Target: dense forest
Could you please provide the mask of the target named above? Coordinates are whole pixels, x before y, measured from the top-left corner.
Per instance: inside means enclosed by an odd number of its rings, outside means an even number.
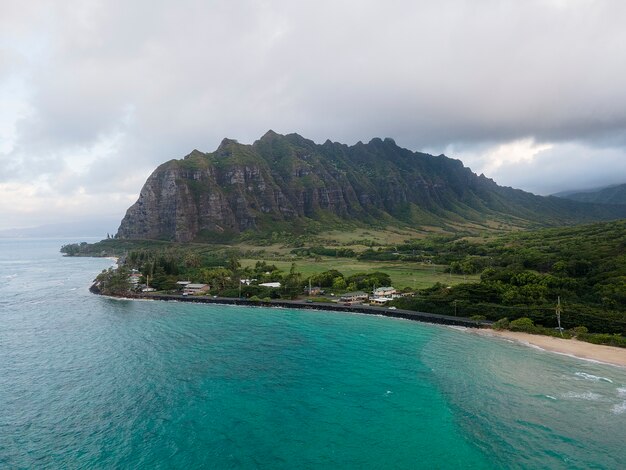
[[[560,296],[563,307],[562,323],[566,327],[585,326],[592,331],[626,334],[626,220],[574,227],[514,233],[487,240],[447,239],[416,241],[398,249],[404,252],[429,254],[438,262],[448,264],[450,270],[480,273],[480,282],[451,286],[437,285],[421,291],[414,298],[397,300],[400,307],[448,314],[456,312],[466,316],[478,314],[491,319],[528,317],[546,326],[556,326],[555,306]]]

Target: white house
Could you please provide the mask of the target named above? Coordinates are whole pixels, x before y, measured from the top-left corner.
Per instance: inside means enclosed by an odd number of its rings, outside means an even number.
[[[260,283],[259,286],[273,288],[279,288],[281,287],[281,283],[279,282],[269,282],[265,283]]]
[[[394,297],[397,293],[396,289],[392,287],[381,287],[374,290],[373,294],[375,298],[385,298],[390,299]]]

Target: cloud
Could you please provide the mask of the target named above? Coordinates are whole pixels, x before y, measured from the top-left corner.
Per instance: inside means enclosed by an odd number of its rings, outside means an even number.
[[[95,198],[117,193],[105,207],[121,216],[148,173],[161,162],[187,154],[192,149],[213,150],[224,136],[250,143],[270,128],[283,133],[298,132],[317,141],[329,139],[349,143],[387,135],[409,149],[448,153],[502,183],[547,193],[562,186],[556,168],[567,166],[571,184],[586,185],[587,178],[626,181],[626,172],[618,159],[626,145],[626,61],[621,60],[626,34],[626,5],[608,0],[529,1],[455,0],[444,2],[325,1],[181,0],[175,6],[147,1],[43,0],[39,2],[4,2],[0,26],[0,185],[0,198],[18,184],[24,199],[39,201],[29,190],[48,190],[48,197],[69,205],[75,197],[74,214],[87,213]],[[6,221],[18,213],[6,204],[0,213]],[[599,171],[601,161],[614,171]]]
[[[494,178],[502,184],[517,187],[522,187],[532,192],[544,195],[575,189],[590,189],[612,184],[623,184],[626,180],[626,148],[593,148],[573,142],[544,148],[529,161],[509,161],[501,165],[492,173]]]

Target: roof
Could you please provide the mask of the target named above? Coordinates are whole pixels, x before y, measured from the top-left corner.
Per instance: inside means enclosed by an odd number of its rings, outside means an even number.
[[[277,288],[281,287],[281,283],[279,282],[270,282],[266,283],[262,283],[258,285],[260,286],[265,287],[270,287]]]
[[[357,292],[350,292],[343,294],[341,294],[341,297],[362,296],[368,296],[368,294],[364,292],[360,291],[355,291]]]
[[[395,291],[396,289],[392,287],[380,287],[376,289],[375,288],[375,292]]]
[[[200,289],[206,287],[208,287],[207,284],[198,284],[190,283],[185,287],[192,289]]]

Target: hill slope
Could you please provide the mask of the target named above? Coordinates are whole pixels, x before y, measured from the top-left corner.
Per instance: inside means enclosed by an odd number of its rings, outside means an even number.
[[[251,233],[258,238],[274,232],[305,233],[339,228],[370,225],[436,226],[453,229],[463,224],[477,224],[485,227],[503,224],[520,226],[555,225],[626,217],[626,207],[581,203],[554,197],[541,197],[519,190],[499,186],[488,178],[474,174],[458,160],[410,151],[397,146],[393,140],[376,138],[365,144],[359,142],[354,147],[328,141],[319,145],[296,134],[283,136],[270,131],[250,146],[225,138],[215,152],[203,153],[196,150],[181,160],[171,160],[158,167],[147,180],[136,203],[128,209],[117,233],[118,238],[188,241],[223,241]]]
[[[596,190],[590,191],[568,193],[558,196],[568,199],[583,202],[611,204],[626,204],[626,184],[622,184],[615,186],[611,186]]]

